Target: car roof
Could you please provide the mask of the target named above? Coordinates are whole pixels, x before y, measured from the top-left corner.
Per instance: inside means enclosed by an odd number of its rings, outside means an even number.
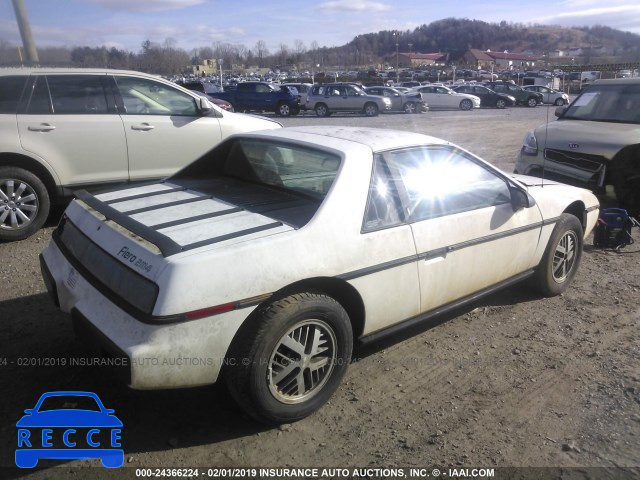
[[[606,79],[599,79],[594,81],[593,84],[626,84],[635,85],[640,84],[640,77],[633,77],[631,78]]]
[[[55,67],[51,68],[43,67],[29,67],[25,68],[4,68],[0,69],[0,75],[18,75],[41,74],[118,74],[139,75],[157,79],[162,77],[157,75],[153,75],[137,71],[129,70],[123,70],[103,68],[61,68]]]
[[[363,127],[329,126],[302,126],[298,127],[286,127],[281,129],[253,132],[249,135],[264,137],[295,140],[336,148],[346,148],[350,146],[363,145],[375,152],[387,150],[395,148],[428,144],[441,145],[450,143],[438,138],[422,134],[404,131]]]

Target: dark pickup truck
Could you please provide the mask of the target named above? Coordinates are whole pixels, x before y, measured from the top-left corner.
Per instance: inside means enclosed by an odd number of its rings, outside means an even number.
[[[269,111],[284,117],[299,114],[299,95],[295,94],[288,87],[271,84],[267,82],[244,82],[238,84],[236,89],[217,93],[212,92],[207,94],[213,97],[225,100],[231,103],[236,112],[249,111]]]

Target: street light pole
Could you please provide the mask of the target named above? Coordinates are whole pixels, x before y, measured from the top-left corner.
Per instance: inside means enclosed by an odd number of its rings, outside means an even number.
[[[222,63],[223,59],[218,59],[220,74],[220,87],[222,90],[223,86],[222,71]]]
[[[398,32],[394,32],[394,36],[396,41],[395,45],[396,47],[396,83],[399,83],[399,36]]]

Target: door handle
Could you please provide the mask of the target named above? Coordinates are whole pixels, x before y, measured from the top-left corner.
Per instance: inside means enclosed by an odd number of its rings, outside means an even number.
[[[28,128],[29,131],[44,132],[55,130],[56,127],[47,123],[45,123],[35,126],[30,125]]]
[[[150,124],[145,122],[145,123],[133,125],[131,127],[132,130],[136,130],[147,131],[151,130],[155,128],[152,124],[151,126]]]

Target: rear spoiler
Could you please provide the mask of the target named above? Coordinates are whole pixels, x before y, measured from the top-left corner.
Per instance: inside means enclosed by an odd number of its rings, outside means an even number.
[[[164,258],[184,251],[184,247],[180,245],[168,237],[159,232],[154,229],[136,221],[126,214],[119,211],[93,196],[85,190],[79,190],[74,192],[75,197],[103,215],[109,220],[113,221],[145,240],[157,246]]]

